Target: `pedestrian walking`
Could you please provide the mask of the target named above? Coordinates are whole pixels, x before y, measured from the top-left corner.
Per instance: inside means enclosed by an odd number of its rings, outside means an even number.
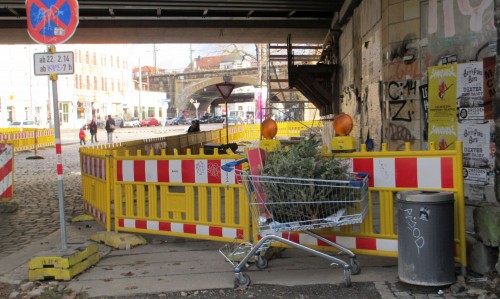
[[[86,139],[85,141],[86,136],[85,131],[85,126],[81,127],[79,133],[80,145],[84,144],[83,145],[87,144],[86,143]]]
[[[113,132],[115,129],[115,122],[111,115],[108,115],[108,119],[107,117],[105,128],[107,132],[107,137],[108,143],[112,143],[113,141]]]
[[[94,117],[93,117],[91,122],[89,126],[89,130],[91,135],[91,143],[98,142],[97,139],[97,131],[98,127],[96,122],[96,118]]]

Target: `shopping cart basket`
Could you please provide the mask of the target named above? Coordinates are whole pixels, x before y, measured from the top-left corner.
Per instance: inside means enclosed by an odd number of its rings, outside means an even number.
[[[248,243],[240,243],[228,244],[219,250],[224,257],[234,266],[235,284],[239,286],[246,286],[250,284],[250,277],[241,270],[251,262],[255,262],[257,269],[266,269],[268,262],[264,254],[273,242],[279,242],[328,260],[333,264],[343,268],[346,287],[351,285],[351,274],[355,275],[360,273],[361,267],[354,252],[311,231],[317,229],[362,223],[368,209],[367,201],[368,193],[368,175],[364,173],[348,173],[348,180],[323,180],[299,178],[276,177],[250,174],[249,171],[235,169],[235,166],[248,161],[244,159],[222,165],[224,171],[235,171],[243,183],[252,215],[253,225],[257,228],[260,240],[256,244]],[[283,237],[281,233],[292,231],[303,232],[339,250],[339,253],[347,254],[350,259],[349,263],[336,257],[302,245]]]

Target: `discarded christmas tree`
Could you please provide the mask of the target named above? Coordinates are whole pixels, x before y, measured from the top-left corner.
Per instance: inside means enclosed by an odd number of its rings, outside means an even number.
[[[350,201],[344,199],[351,197],[351,194],[345,194],[351,190],[344,188],[345,182],[353,177],[347,172],[347,163],[343,163],[341,159],[321,156],[320,141],[314,138],[309,138],[285,150],[268,153],[265,164],[261,175],[278,178],[298,178],[292,180],[286,179],[262,180],[262,188],[265,193],[269,211],[273,216],[274,220],[282,223],[291,222],[313,221],[331,216],[338,212],[339,210],[348,206]],[[333,180],[343,182],[333,182]]]

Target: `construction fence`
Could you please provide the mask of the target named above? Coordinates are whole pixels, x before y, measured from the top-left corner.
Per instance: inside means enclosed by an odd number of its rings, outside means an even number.
[[[0,128],[0,143],[9,143],[13,144],[14,152],[24,151],[28,151],[46,147],[55,146],[55,140],[54,129],[50,129],[16,128]]]
[[[202,147],[207,143],[226,143],[226,129],[129,142],[96,147],[87,147],[80,150],[82,173],[83,197],[85,208],[109,231],[157,234],[227,242],[242,242],[257,241],[256,230],[251,227],[250,211],[243,186],[236,175],[221,170],[221,165],[245,157],[244,153],[238,154],[234,152],[206,154]],[[368,210],[363,223],[321,230],[321,235],[360,254],[397,257],[397,220],[395,193],[404,190],[452,191],[455,198],[455,257],[462,267],[466,267],[463,182],[461,143],[457,143],[456,150],[437,151],[433,149],[425,151],[412,151],[408,144],[404,151],[387,151],[385,144],[380,152],[368,152],[363,145],[360,152],[335,155],[349,161],[351,171],[369,173],[369,189]],[[242,125],[229,128],[229,142],[258,140],[259,130],[257,125]],[[297,232],[286,232],[281,236],[297,243],[328,251],[333,249],[322,242]],[[278,137],[301,136],[300,124],[283,123],[292,129],[280,128]],[[332,154],[325,151],[324,155],[334,158]]]

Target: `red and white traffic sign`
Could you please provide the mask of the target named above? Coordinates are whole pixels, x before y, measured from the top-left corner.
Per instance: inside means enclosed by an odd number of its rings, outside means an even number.
[[[38,43],[48,45],[53,45],[66,42],[74,33],[79,21],[78,4],[78,0],[26,0],[27,31],[31,38]]]
[[[228,83],[217,83],[216,86],[219,92],[225,101],[227,101],[227,100],[231,94],[235,86],[234,84]]]

